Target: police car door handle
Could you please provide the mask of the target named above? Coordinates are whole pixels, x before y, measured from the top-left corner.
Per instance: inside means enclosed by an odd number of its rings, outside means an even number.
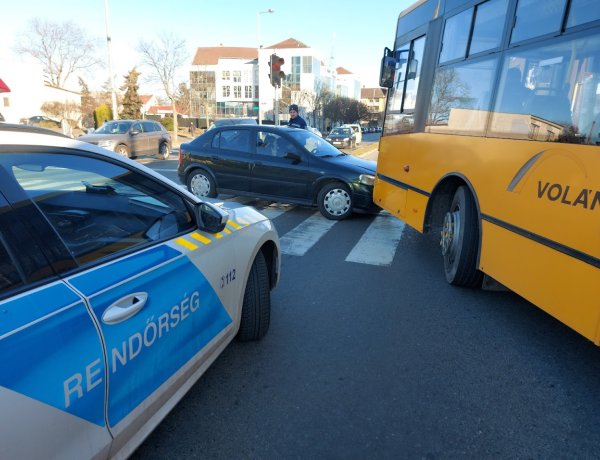
[[[107,324],[115,324],[130,318],[143,308],[148,298],[148,294],[144,292],[137,292],[123,297],[108,307],[104,312],[102,316],[102,321]]]

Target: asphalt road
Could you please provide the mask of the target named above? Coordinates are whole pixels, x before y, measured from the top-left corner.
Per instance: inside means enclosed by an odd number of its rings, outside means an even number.
[[[436,236],[421,235],[386,214],[377,217],[359,215],[305,238],[314,244],[300,255],[283,254],[281,283],[272,293],[272,320],[269,334],[259,343],[233,343],[134,454],[133,459],[196,458],[233,459],[267,459],[490,458],[597,458],[600,445],[600,350],[591,343],[513,293],[452,288],[445,281]],[[313,216],[315,209],[302,207],[274,207],[265,202],[249,202],[272,216],[286,249],[300,247],[296,229]],[[378,261],[353,256],[363,244],[381,244]],[[166,171],[168,161],[150,165]]]

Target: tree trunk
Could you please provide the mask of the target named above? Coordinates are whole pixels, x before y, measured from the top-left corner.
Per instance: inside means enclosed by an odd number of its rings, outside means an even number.
[[[176,107],[175,99],[171,98],[172,105],[173,119],[173,132],[174,130],[172,142],[174,145],[178,140],[178,121]]]

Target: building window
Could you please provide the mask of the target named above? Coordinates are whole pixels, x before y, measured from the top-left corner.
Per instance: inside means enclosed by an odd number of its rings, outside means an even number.
[[[241,71],[233,71],[233,81],[236,82],[241,82]]]
[[[238,98],[237,99],[241,98],[241,86],[237,85],[235,86],[234,87],[234,98]]]
[[[222,71],[222,80],[230,80],[230,71]]]
[[[230,86],[222,86],[223,90],[222,93],[223,97],[230,97]]]
[[[250,85],[246,85],[245,88],[245,98],[252,98],[252,86]]]
[[[256,96],[254,96],[257,100],[259,97],[259,87],[260,86],[256,85],[254,87],[254,95]]]
[[[10,102],[9,97],[3,97],[3,103],[4,107],[10,107]]]
[[[313,58],[310,56],[303,56],[302,59],[302,73],[312,73],[312,64]]]

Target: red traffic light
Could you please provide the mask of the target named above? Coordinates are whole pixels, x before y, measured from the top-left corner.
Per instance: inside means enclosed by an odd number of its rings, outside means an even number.
[[[285,78],[285,73],[281,70],[281,66],[285,63],[284,59],[280,57],[273,53],[270,58],[270,73],[269,75],[271,84],[275,87],[280,87],[282,79]]]

